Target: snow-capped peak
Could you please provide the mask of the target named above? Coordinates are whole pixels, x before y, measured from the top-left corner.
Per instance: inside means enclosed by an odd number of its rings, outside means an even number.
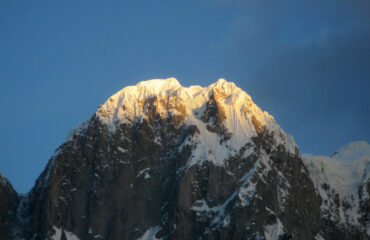
[[[327,203],[330,195],[327,191],[328,186],[335,192],[337,193],[341,202],[347,202],[346,205],[351,205],[352,207],[346,210],[341,210],[341,222],[350,222],[353,224],[357,224],[358,218],[361,216],[358,215],[359,201],[359,189],[370,180],[370,146],[367,142],[353,142],[340,148],[332,157],[320,156],[315,156],[307,154],[302,155],[305,164],[309,170],[312,180],[322,199]],[[363,194],[362,201],[364,201],[369,197],[364,189]],[[328,206],[323,205],[323,209],[328,208]]]
[[[333,154],[333,158],[340,160],[344,162],[349,162],[365,160],[369,160],[370,158],[370,144],[364,141],[355,141],[357,142],[352,142],[342,147],[336,152]]]
[[[99,108],[96,115],[101,122],[106,125],[111,132],[115,132],[117,124],[125,123],[130,124],[138,120],[149,117],[156,117],[179,116],[182,120],[184,124],[195,125],[199,131],[199,151],[207,155],[211,159],[215,159],[214,163],[221,164],[234,152],[237,151],[254,137],[266,131],[268,133],[273,135],[277,145],[283,144],[290,153],[296,153],[296,145],[292,137],[286,134],[275,121],[273,117],[266,112],[263,112],[258,106],[254,104],[250,96],[232,82],[221,79],[207,87],[196,86],[184,87],[174,78],[156,79],[140,82],[135,86],[129,86],[122,89],[111,97],[102,105]],[[221,126],[228,133],[227,144],[221,144],[219,133],[210,130],[209,125],[214,123],[217,120]],[[219,116],[213,116],[207,115],[207,111],[212,111],[212,107],[217,109]]]
[[[157,94],[163,91],[169,90],[172,91],[177,90],[177,89],[182,87],[176,78],[168,78],[166,79],[155,79],[144,81],[139,82],[136,86],[139,92],[147,91],[148,92],[152,94]]]
[[[303,154],[303,160],[309,168],[314,182],[316,181],[319,187],[323,181],[334,187],[338,192],[341,198],[343,198],[356,191],[361,183],[367,178],[369,177],[370,169],[370,145],[363,141],[359,142],[352,142],[340,148],[332,157],[322,156],[315,156],[308,154]],[[323,178],[325,179],[318,179]]]
[[[225,79],[221,78],[217,81],[217,82],[211,85],[212,86],[215,88],[221,89],[221,91],[227,94],[230,94],[234,92],[235,91],[239,91],[240,89],[236,87],[236,85],[232,82],[227,82]]]

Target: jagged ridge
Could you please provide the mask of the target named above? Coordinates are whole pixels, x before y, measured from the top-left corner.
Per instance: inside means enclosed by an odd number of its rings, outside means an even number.
[[[108,99],[98,110],[96,114],[101,121],[108,126],[113,132],[117,125],[121,123],[132,122],[150,116],[157,115],[163,117],[170,115],[178,117],[188,125],[195,125],[199,130],[200,141],[203,147],[213,155],[206,158],[209,159],[214,159],[216,164],[223,164],[224,160],[230,157],[230,148],[235,152],[239,151],[242,146],[251,141],[251,138],[257,136],[264,131],[271,133],[278,144],[283,144],[291,153],[295,153],[296,147],[293,138],[285,133],[275,121],[273,117],[266,112],[263,112],[258,106],[254,104],[250,96],[235,85],[234,83],[221,79],[207,87],[194,86],[188,87],[184,87],[174,78],[160,79],[145,81],[141,82],[135,86],[126,87]],[[220,144],[220,142],[225,142],[227,139],[227,144]]]

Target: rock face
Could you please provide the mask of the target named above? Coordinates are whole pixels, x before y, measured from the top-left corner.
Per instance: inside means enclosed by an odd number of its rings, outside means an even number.
[[[16,216],[17,208],[19,201],[18,195],[13,188],[9,182],[4,176],[0,174],[0,239],[11,239],[13,232],[10,230],[15,228],[16,224]]]
[[[0,204],[0,217],[4,216],[10,227],[0,227],[0,239],[195,239],[354,239],[367,239],[366,227],[369,222],[369,180],[362,182],[357,209],[364,214],[354,216],[357,220],[356,224],[339,223],[333,217],[338,209],[348,208],[344,200],[340,201],[335,197],[325,199],[320,184],[308,170],[313,170],[307,161],[305,165],[291,136],[287,135],[269,114],[260,110],[246,93],[231,83],[221,79],[208,87],[193,86],[188,88],[182,87],[177,80],[172,78],[163,80],[150,80],[123,89],[107,100],[90,119],[81,124],[57,150],[38,179],[33,189],[25,196],[19,196],[13,191],[5,191],[0,187],[1,199],[11,199]],[[328,205],[333,206],[329,213],[324,211]],[[7,216],[6,209],[12,210]],[[329,183],[327,189],[333,188]]]

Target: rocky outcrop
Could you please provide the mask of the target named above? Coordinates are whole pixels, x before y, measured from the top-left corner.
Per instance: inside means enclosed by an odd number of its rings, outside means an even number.
[[[195,111],[197,118],[201,114],[200,118],[206,125],[207,130],[211,132],[217,133],[220,139],[220,143],[227,142],[231,137],[233,133],[229,132],[224,122],[226,118],[225,110],[222,106],[221,102],[225,100],[226,95],[216,88],[212,92],[208,101],[200,108],[203,113],[199,113],[199,111]]]
[[[19,201],[19,197],[7,179],[0,173],[0,239],[11,239],[13,233],[11,230],[15,228],[16,224],[16,218],[17,208]]]

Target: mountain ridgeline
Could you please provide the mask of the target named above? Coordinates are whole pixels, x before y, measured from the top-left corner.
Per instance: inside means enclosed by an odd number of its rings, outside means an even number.
[[[71,132],[67,140],[57,149],[31,190],[25,195],[18,195],[7,180],[0,174],[0,239],[52,240],[89,240],[104,239],[119,240],[146,239],[317,239],[368,239],[370,235],[370,189],[369,144],[362,142],[353,143],[342,149],[331,158],[301,155],[292,137],[285,133],[271,116],[254,104],[250,96],[232,83],[221,79],[208,87],[192,86],[183,88],[175,78],[144,81],[122,89],[101,105],[93,116]]]

